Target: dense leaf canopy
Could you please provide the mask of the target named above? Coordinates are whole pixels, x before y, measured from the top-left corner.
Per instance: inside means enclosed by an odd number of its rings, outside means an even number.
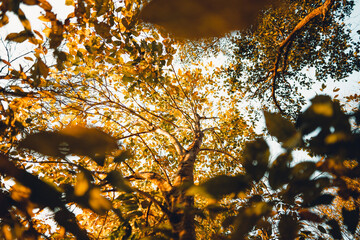
[[[344,236],[358,237],[359,201],[360,193],[357,186],[359,173],[359,112],[344,113],[342,103],[323,95],[313,98],[310,107],[301,114],[300,110],[305,102],[301,89],[329,79],[342,80],[359,69],[359,41],[353,38],[345,19],[352,11],[355,1],[271,1],[217,1],[212,1],[66,0],[65,4],[73,9],[65,19],[60,20],[47,0],[4,0],[0,7],[0,27],[6,27],[18,18],[22,24],[22,31],[9,33],[3,41],[5,55],[1,55],[0,78],[0,237],[6,239],[276,239],[315,239],[322,237],[338,239]],[[205,63],[209,52],[226,49],[228,58],[220,67]],[[42,9],[39,19],[45,24],[42,30],[33,27],[25,10],[26,5]],[[251,109],[264,114],[267,131],[258,134],[251,123],[259,119],[248,113]],[[276,156],[269,150],[269,135],[280,143],[283,152]],[[308,159],[294,160],[299,148],[309,153]],[[259,99],[262,107],[244,106],[247,99]],[[360,100],[355,93],[347,97],[349,105]],[[222,35],[231,30],[241,30],[221,39]],[[311,69],[315,74],[307,74],[305,69]],[[16,49],[26,49],[25,55]]]

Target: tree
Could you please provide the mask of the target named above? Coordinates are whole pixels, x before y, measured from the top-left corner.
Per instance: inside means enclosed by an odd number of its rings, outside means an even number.
[[[276,109],[284,113],[295,117],[303,105],[305,99],[301,92],[312,87],[315,82],[322,82],[326,85],[328,79],[339,81],[343,80],[355,71],[359,71],[359,41],[352,38],[351,29],[344,22],[345,17],[349,15],[354,5],[354,1],[288,1],[280,8],[266,10],[261,18],[259,27],[250,29],[231,38],[231,42],[236,46],[234,55],[233,65],[227,68],[230,77],[229,86],[245,93],[251,98],[258,98],[267,106],[270,101]]]
[[[141,1],[114,2],[110,1],[66,1],[76,8],[63,23],[57,19],[48,3],[43,1],[22,1],[29,5],[38,5],[44,9],[43,19],[52,25],[45,29],[49,42],[45,43],[34,37],[44,37],[30,28],[18,2],[5,1],[1,6],[2,25],[6,23],[7,10],[14,12],[24,24],[24,32],[9,34],[6,39],[17,42],[29,41],[36,44],[34,61],[29,72],[20,67],[16,71],[10,58],[4,61],[6,73],[3,77],[11,83],[2,88],[3,117],[2,122],[3,143],[0,161],[0,173],[17,182],[10,188],[2,181],[1,203],[4,207],[1,213],[2,235],[6,238],[16,237],[69,238],[88,239],[92,238],[133,239],[147,238],[182,239],[231,239],[279,237],[285,239],[308,237],[317,230],[309,233],[304,224],[315,223],[318,230],[327,232],[335,238],[341,235],[338,222],[312,212],[312,207],[331,203],[335,195],[324,191],[336,186],[340,197],[352,196],[355,202],[357,194],[344,184],[343,177],[356,178],[358,169],[344,166],[344,160],[358,160],[358,154],[352,147],[358,145],[358,135],[351,132],[348,116],[343,113],[338,104],[323,96],[314,99],[312,107],[298,118],[297,127],[277,114],[265,113],[268,132],[282,143],[285,151],[274,163],[269,163],[269,148],[265,140],[257,138],[242,116],[237,98],[227,97],[221,92],[222,82],[209,72],[189,66],[178,71],[172,63],[177,41],[145,24],[139,24],[138,19],[142,5]],[[304,4],[304,17],[296,15],[296,3],[287,11],[282,8],[267,9],[263,16],[271,19],[273,12],[283,12],[290,23],[301,28],[288,34],[277,56],[287,66],[288,56],[297,57],[296,52],[288,53],[296,35],[309,23],[306,19],[319,16],[318,11],[340,14],[349,12],[353,2],[346,1],[347,8],[340,8],[337,1],[326,1],[322,3]],[[292,165],[291,151],[297,147],[307,148],[313,153],[327,158],[317,164],[308,161]],[[47,208],[51,211],[60,233],[56,236],[51,228],[33,217],[34,210]],[[359,213],[355,210],[343,210],[344,224],[352,234],[358,225],[348,220]],[[321,32],[327,33],[326,26],[337,27],[333,31],[348,38],[339,25],[337,16],[327,16],[328,23]],[[305,146],[301,141],[317,127],[324,129]],[[45,57],[48,47],[54,55],[56,62],[52,68]],[[333,177],[313,178],[314,171],[333,173]],[[257,28],[264,35],[269,32],[261,20]],[[279,68],[275,61],[273,81],[281,81],[276,76]],[[268,42],[264,54],[272,56]],[[293,64],[294,74],[300,74],[300,68]],[[260,64],[255,68],[259,71],[269,71]],[[356,69],[351,65],[341,76]],[[246,50],[238,52],[239,56],[246,55]],[[76,215],[69,211],[75,205]],[[265,41],[260,36],[253,41]],[[330,226],[329,230],[324,229],[325,223]],[[329,184],[333,178],[337,184]]]

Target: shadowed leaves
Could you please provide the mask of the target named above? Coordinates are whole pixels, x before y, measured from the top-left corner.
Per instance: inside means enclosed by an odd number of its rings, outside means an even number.
[[[244,0],[226,0],[228,1],[212,0],[153,0],[145,7],[140,14],[140,18],[144,21],[159,25],[163,27],[168,31],[178,37],[193,38],[219,37],[232,30],[244,30],[256,24],[258,15],[260,11],[271,4],[277,3],[281,1],[262,0],[258,1]]]
[[[270,152],[269,153],[269,148],[267,144],[264,139],[260,138],[253,142],[247,143],[245,148],[244,157],[245,161],[244,162],[244,167],[246,171],[253,179],[253,180],[258,181],[262,178],[267,169],[268,165],[268,160]]]
[[[19,148],[25,148],[36,151],[45,155],[57,157],[63,157],[70,154],[82,155],[91,157],[100,165],[104,165],[104,157],[106,153],[117,148],[117,144],[115,139],[109,135],[95,128],[88,128],[77,126],[75,127],[69,127],[59,131],[49,132],[42,132],[33,134],[28,136],[19,143]]]
[[[191,195],[198,194],[206,197],[215,199],[219,200],[226,195],[234,193],[238,193],[244,191],[248,189],[250,185],[249,179],[245,175],[231,176],[221,175],[216,177],[212,178],[197,186],[191,187],[187,192]]]

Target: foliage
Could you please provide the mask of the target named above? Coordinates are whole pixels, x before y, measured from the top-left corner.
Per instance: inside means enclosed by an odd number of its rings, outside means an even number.
[[[305,66],[328,67],[329,71],[320,74],[319,81],[329,76],[339,80],[358,68],[357,44],[352,42],[341,20],[352,11],[353,1],[344,1],[344,7],[337,1],[293,1],[266,8],[262,2],[245,1],[251,15],[256,15],[261,9],[266,9],[258,20],[227,12],[238,9],[239,1],[231,1],[216,8],[205,9],[204,1],[182,1],[183,5],[195,4],[194,12],[184,9],[171,16],[166,10],[158,22],[151,9],[174,8],[170,1],[125,1],[91,0],[65,1],[75,9],[64,21],[59,20],[46,0],[2,1],[0,27],[7,24],[9,12],[14,13],[22,23],[25,30],[7,35],[6,41],[22,46],[29,41],[33,50],[22,56],[12,56],[7,48],[7,59],[2,59],[1,77],[0,162],[1,185],[0,236],[6,239],[20,238],[39,239],[191,239],[314,238],[323,234],[338,239],[343,234],[357,234],[358,221],[350,220],[359,216],[358,203],[359,192],[348,183],[357,180],[359,152],[356,147],[359,143],[359,135],[351,130],[351,117],[343,113],[339,104],[324,96],[313,98],[311,107],[297,117],[296,126],[278,113],[265,112],[266,124],[269,133],[282,144],[285,151],[272,162],[268,144],[262,137],[258,137],[244,119],[238,97],[226,96],[218,73],[204,63],[179,69],[172,63],[177,49],[182,42],[169,37],[167,33],[194,38],[216,36],[234,28],[245,30],[234,41],[239,47],[235,61],[229,68],[233,77],[243,73],[239,69],[246,66],[249,88],[239,96],[244,96],[251,89],[259,86],[255,79],[268,75],[263,89],[272,88],[275,104],[281,113],[294,114],[299,111],[286,107],[286,100],[277,101],[277,95],[296,94],[288,88],[282,75],[298,81]],[[43,8],[41,19],[47,25],[42,33],[32,28],[22,9],[24,4]],[[341,217],[331,218],[329,214],[321,215],[319,206],[332,206],[335,196],[351,202],[354,208],[341,208]],[[293,150],[299,147],[308,150],[311,154],[324,157],[321,161],[292,162]],[[139,22],[139,17],[157,23],[163,22],[165,29],[156,30],[148,24]],[[192,20],[203,22],[211,17],[210,25],[188,26]],[[306,58],[300,57],[297,52],[305,54]],[[258,94],[266,97],[266,90]],[[189,18],[180,17],[189,12]],[[239,86],[233,81],[234,90]],[[356,120],[360,113],[353,113]]]
[[[285,114],[295,117],[305,103],[302,90],[311,89],[315,82],[323,82],[326,88],[326,81],[330,79],[338,81],[344,80],[348,76],[355,71],[359,71],[359,42],[352,38],[353,34],[349,25],[344,23],[345,17],[350,15],[355,1],[284,1],[283,7],[267,9],[262,16],[258,27],[241,32],[230,38],[235,47],[232,64],[226,67],[226,76],[229,76],[229,87],[231,91],[240,91],[245,92],[249,99],[256,98],[260,100],[267,109],[271,108],[270,102],[277,109]]]

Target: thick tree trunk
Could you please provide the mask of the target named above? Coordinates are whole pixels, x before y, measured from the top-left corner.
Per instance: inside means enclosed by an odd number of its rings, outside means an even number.
[[[196,158],[199,152],[203,137],[203,134],[200,130],[195,133],[195,139],[193,143],[181,158],[179,165],[178,170],[173,186],[170,197],[171,207],[172,216],[170,218],[170,222],[173,228],[173,232],[176,237],[173,239],[186,240],[190,240],[195,239],[195,224],[193,208],[194,206],[194,198],[185,194],[183,187],[189,184],[194,184],[194,177],[193,175]]]

